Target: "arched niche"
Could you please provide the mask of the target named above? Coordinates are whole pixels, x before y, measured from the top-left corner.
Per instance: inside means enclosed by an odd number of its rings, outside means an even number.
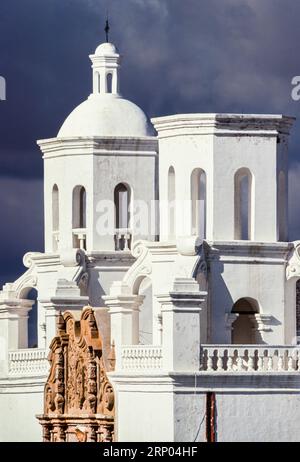
[[[153,303],[152,282],[149,277],[144,277],[140,282],[137,295],[140,295],[144,297],[143,303],[140,307],[139,318],[139,344],[143,344],[148,345],[153,343]]]
[[[253,225],[254,215],[253,211],[254,201],[254,181],[253,176],[249,169],[245,168],[241,168],[235,173],[234,180],[234,239],[239,240],[253,240]]]
[[[176,215],[176,194],[175,185],[175,171],[173,166],[170,166],[169,170],[168,171],[168,230],[169,238],[174,238],[176,233],[175,231]]]
[[[232,344],[256,344],[263,343],[259,332],[258,331],[258,324],[255,315],[260,313],[259,306],[258,302],[254,299],[247,297],[241,298],[234,303],[232,310],[232,314],[234,314],[238,317],[235,320],[232,325]]]
[[[206,174],[203,169],[198,168],[194,169],[191,175],[191,202],[192,234],[201,238],[204,239],[206,238],[206,211],[207,207],[206,194]]]
[[[26,300],[33,301],[32,307],[28,314],[27,331],[27,336],[28,340],[27,344],[28,348],[38,348],[38,293],[36,289],[32,287],[24,287],[20,292],[20,299]]]

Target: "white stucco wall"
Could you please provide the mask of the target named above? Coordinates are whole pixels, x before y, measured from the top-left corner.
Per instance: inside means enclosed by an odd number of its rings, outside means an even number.
[[[0,408],[1,412],[0,439],[1,442],[42,442],[42,428],[35,416],[43,413],[43,400],[44,384],[29,383],[16,389],[13,383],[7,387],[0,384]]]

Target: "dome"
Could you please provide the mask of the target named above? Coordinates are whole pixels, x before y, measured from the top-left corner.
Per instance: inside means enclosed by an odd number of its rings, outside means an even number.
[[[96,48],[95,55],[99,56],[103,56],[112,55],[118,54],[118,51],[115,45],[111,43],[106,42],[101,44]]]
[[[93,94],[84,102],[74,109],[74,111],[67,117],[58,134],[58,137],[104,137],[108,136],[121,137],[135,137],[154,136],[154,131],[153,126],[143,111],[135,104],[117,95],[95,95]]]

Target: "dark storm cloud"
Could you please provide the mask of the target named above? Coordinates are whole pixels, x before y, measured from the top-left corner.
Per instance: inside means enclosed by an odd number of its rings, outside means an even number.
[[[91,90],[91,71],[88,56],[104,38],[103,30],[107,6],[111,20],[111,37],[123,55],[121,91],[123,95],[139,104],[151,116],[185,112],[274,112],[300,116],[300,104],[291,100],[291,78],[300,74],[299,39],[300,0],[61,0],[0,0],[0,74],[7,79],[7,102],[0,102],[0,176],[5,179],[5,197],[19,198],[17,182],[30,192],[32,201],[26,216],[35,219],[33,213],[42,210],[42,197],[39,181],[42,177],[42,159],[34,140],[55,136],[64,119],[77,104],[87,97]],[[297,122],[291,138],[291,239],[300,236],[300,221],[294,217],[300,213],[296,197],[299,174],[298,153],[300,122]],[[12,250],[11,259],[15,259],[24,249],[40,249],[41,225],[32,226],[28,217],[29,234],[20,237],[22,227],[9,220],[1,240],[24,242]],[[6,209],[3,202],[1,210]]]

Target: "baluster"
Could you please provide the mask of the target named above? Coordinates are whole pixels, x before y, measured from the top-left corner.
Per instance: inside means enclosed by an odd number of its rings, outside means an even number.
[[[229,357],[228,355],[227,367],[227,371],[231,372],[232,370],[233,372],[233,359],[231,355]]]
[[[219,371],[223,371],[224,369],[223,364],[223,360],[221,355],[221,351],[220,353],[218,349],[217,356],[217,370]]]
[[[280,354],[280,356],[278,358],[278,371],[284,371],[284,362],[282,354]]]
[[[297,365],[296,370],[299,371],[300,371],[300,357],[299,350],[296,351],[297,357]]]
[[[237,364],[237,369],[238,371],[242,371],[243,369],[243,359],[239,352],[238,351]]]
[[[248,371],[254,371],[254,358],[252,354],[251,356],[249,352],[248,368]]]
[[[212,357],[209,353],[209,350],[208,352],[207,367],[207,371],[213,371],[213,361]]]
[[[124,250],[127,251],[129,250],[129,243],[130,235],[127,233],[125,233],[124,236]]]
[[[294,371],[293,357],[290,354],[288,357],[288,370],[289,372]]]
[[[260,355],[258,356],[257,369],[259,371],[263,371],[264,369],[264,356],[258,353]]]
[[[268,353],[268,357],[267,370],[269,371],[273,371],[273,357],[271,356],[269,356],[269,351]]]

